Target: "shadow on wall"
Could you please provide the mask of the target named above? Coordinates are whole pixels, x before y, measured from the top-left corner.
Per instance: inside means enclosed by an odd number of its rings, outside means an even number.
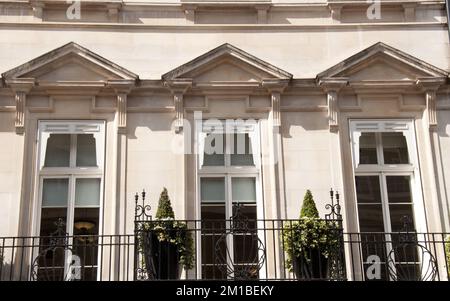
[[[128,139],[137,139],[136,132],[137,128],[143,127],[148,129],[153,132],[162,131],[172,131],[173,129],[172,124],[175,117],[175,113],[129,113],[127,120],[127,133]]]
[[[324,131],[329,129],[328,121],[327,112],[294,112],[290,113],[282,113],[282,117],[281,120],[282,124],[281,129],[283,138],[293,138],[292,133],[293,127],[300,127],[305,132]]]

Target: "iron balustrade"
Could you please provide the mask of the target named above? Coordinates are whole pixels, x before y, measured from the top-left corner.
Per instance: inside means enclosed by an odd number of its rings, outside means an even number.
[[[420,233],[404,231],[393,233],[346,233],[338,229],[338,247],[332,250],[324,262],[315,261],[319,274],[312,275],[301,271],[313,270],[308,261],[300,263],[300,272],[288,269],[286,247],[283,231],[298,220],[247,220],[245,227],[231,220],[182,220],[175,221],[186,225],[186,233],[192,236],[193,256],[193,267],[187,271],[183,269],[179,279],[220,279],[318,280],[340,281],[345,280],[449,280],[449,255],[445,250],[450,248],[447,241],[448,233]],[[53,236],[41,237],[0,237],[0,279],[4,281],[11,280],[95,280],[101,281],[116,280],[131,281],[158,280],[146,264],[145,253],[142,249],[142,231],[137,230],[135,233],[126,235],[86,235],[70,236],[59,233]],[[153,264],[161,269],[176,262],[165,260]],[[310,259],[315,256],[312,252],[323,253],[320,249],[307,250]],[[335,220],[326,220],[329,224]],[[153,223],[158,221],[147,221]]]

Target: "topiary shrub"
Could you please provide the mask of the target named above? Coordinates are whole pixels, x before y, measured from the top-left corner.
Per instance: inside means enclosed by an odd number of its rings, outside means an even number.
[[[315,203],[311,191],[307,190],[304,197],[299,219],[298,221],[289,221],[283,226],[282,236],[284,248],[287,255],[286,261],[286,265],[289,270],[294,272],[298,278],[326,278],[328,274],[328,260],[340,245],[340,233],[337,224],[331,221],[321,220]]]
[[[164,188],[160,196],[155,220],[143,223],[143,229],[142,245],[146,259],[144,265],[148,272],[153,275],[153,278],[162,279],[174,279],[170,271],[165,271],[167,265],[174,267],[174,264],[183,266],[187,270],[193,268],[194,256],[194,247],[192,235],[189,231],[186,222],[176,221],[174,212],[172,208],[170,199],[166,188]],[[178,270],[173,273],[178,274]],[[168,260],[170,263],[163,262]]]

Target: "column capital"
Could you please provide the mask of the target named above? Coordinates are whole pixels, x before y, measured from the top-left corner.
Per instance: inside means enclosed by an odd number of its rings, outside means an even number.
[[[268,90],[268,92],[272,93],[274,92],[278,92],[280,93],[284,91],[284,90],[289,84],[290,79],[263,79],[262,82],[262,86]]]
[[[417,86],[423,90],[424,92],[431,91],[436,91],[441,85],[445,84],[447,79],[444,77],[429,77],[425,78],[418,78],[416,82]]]
[[[27,93],[30,91],[33,86],[35,86],[35,79],[33,78],[18,78],[16,79],[6,79],[5,81],[6,85],[10,87],[14,93],[20,92]]]
[[[107,82],[107,86],[112,88],[115,92],[117,94],[126,94],[130,93],[131,89],[135,86],[135,80],[131,80],[125,79],[127,80],[108,80]]]
[[[339,92],[342,88],[348,84],[348,78],[344,77],[340,77],[342,78],[327,78],[319,79],[318,81],[318,85],[323,88],[324,91],[327,92],[333,91],[334,92]]]
[[[184,79],[169,80],[164,82],[164,86],[168,87],[170,90],[172,94],[185,94],[187,90],[191,87],[192,87],[192,79],[188,78]]]

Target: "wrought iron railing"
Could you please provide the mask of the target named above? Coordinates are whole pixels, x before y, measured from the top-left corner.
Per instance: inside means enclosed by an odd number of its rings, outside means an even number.
[[[298,256],[292,268],[288,268],[288,256],[283,235],[288,225],[298,222],[294,220],[267,220],[249,221],[245,229],[229,220],[219,221],[176,221],[187,225],[184,234],[192,236],[192,266],[187,270],[179,266],[175,276],[170,276],[170,267],[178,264],[180,260],[176,252],[171,258],[168,245],[152,244],[149,237],[143,238],[144,231],[128,235],[70,236],[63,235],[44,237],[0,237],[0,280],[126,280],[191,279],[225,279],[320,280],[449,280],[449,263],[445,251],[447,233],[417,233],[413,232],[383,233],[347,233],[337,232],[338,241],[334,248],[327,250],[327,257],[322,256],[324,250],[313,248],[305,251],[307,256]],[[156,256],[152,255],[155,250],[159,252]],[[145,243],[140,243],[145,239],[149,240]]]
[[[250,219],[238,206],[233,209],[234,215],[229,219],[199,220],[154,220],[150,214],[151,208],[145,201],[145,192],[136,197],[134,233],[126,235],[82,235],[70,236],[65,233],[66,226],[61,220],[55,221],[55,231],[51,236],[28,237],[0,237],[0,280],[96,280],[103,281],[114,280],[135,281],[158,280],[325,280],[329,281],[362,280],[406,280],[425,281],[450,280],[450,242],[446,233],[418,233],[411,229],[411,220],[403,219],[404,227],[400,232],[344,233],[339,195],[330,190],[331,202],[325,207],[329,212],[323,220],[316,219],[308,220]]]

